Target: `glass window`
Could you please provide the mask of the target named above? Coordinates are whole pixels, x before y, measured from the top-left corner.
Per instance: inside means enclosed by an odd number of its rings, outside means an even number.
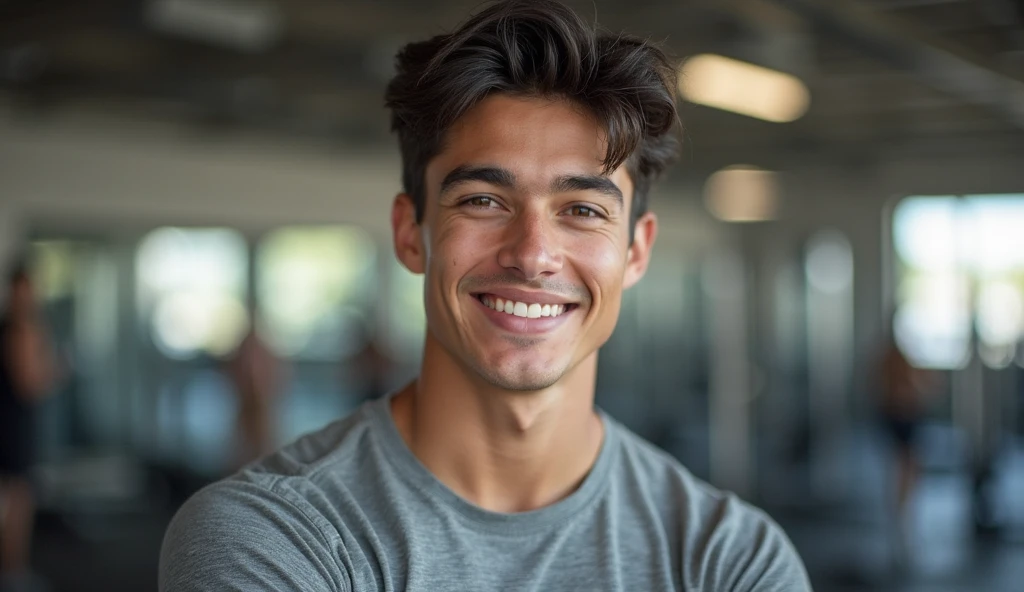
[[[1016,350],[1024,337],[1024,195],[995,195],[991,196],[970,196],[965,199],[968,240],[964,241],[970,271],[975,283],[974,309],[980,356],[987,365],[996,368],[1005,367],[1013,361]]]
[[[356,352],[365,339],[368,313],[376,296],[376,247],[371,237],[362,229],[345,226],[326,226],[322,227],[289,227],[274,231],[261,244],[257,254],[257,290],[259,298],[261,318],[272,346],[281,356],[311,360],[333,361]]]
[[[1024,333],[1024,232],[1024,195],[984,195],[980,196],[927,196],[906,198],[895,209],[893,231],[899,270],[894,331],[898,345],[916,365],[934,368],[959,368],[969,359],[972,322],[976,328],[980,356],[991,367],[1002,367],[1011,362]]]
[[[38,296],[46,302],[50,302],[70,297],[73,290],[76,250],[76,245],[70,241],[60,240],[33,241],[32,248],[32,256],[34,283]]]
[[[225,355],[236,347],[249,324],[245,304],[247,288],[247,243],[238,232],[224,228],[190,229],[164,227],[153,231],[142,242],[137,255],[137,296],[140,314],[150,327],[154,343],[161,352],[174,359],[189,359],[203,352],[217,356]]]

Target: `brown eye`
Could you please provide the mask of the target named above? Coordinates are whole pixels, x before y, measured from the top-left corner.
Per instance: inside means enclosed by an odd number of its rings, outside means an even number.
[[[592,208],[585,206],[578,205],[570,207],[570,214],[575,217],[597,217],[598,215],[596,211]]]
[[[470,198],[464,202],[465,204],[477,207],[483,207],[485,208],[494,206],[494,200],[487,196],[475,196]]]

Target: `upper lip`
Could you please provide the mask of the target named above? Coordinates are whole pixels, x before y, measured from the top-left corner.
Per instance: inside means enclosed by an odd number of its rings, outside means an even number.
[[[478,292],[475,295],[491,295],[516,302],[544,304],[571,304],[572,302],[565,297],[560,295],[541,292],[532,292],[520,290],[512,288],[493,288]]]

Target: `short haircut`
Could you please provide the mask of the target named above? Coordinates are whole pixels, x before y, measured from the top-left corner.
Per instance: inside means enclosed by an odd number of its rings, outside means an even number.
[[[426,201],[425,170],[429,161],[442,151],[446,133],[460,116],[491,94],[533,97],[563,98],[584,107],[600,122],[607,134],[607,150],[603,164],[606,175],[624,163],[634,185],[630,222],[630,237],[637,218],[646,211],[646,197],[652,182],[676,156],[679,147],[678,120],[675,101],[675,71],[666,55],[651,43],[631,36],[599,33],[566,6],[554,0],[514,0],[492,4],[475,15],[454,32],[407,45],[397,54],[397,72],[386,90],[386,105],[392,110],[391,125],[398,136],[403,165],[403,189],[414,201],[417,222],[422,222]]]

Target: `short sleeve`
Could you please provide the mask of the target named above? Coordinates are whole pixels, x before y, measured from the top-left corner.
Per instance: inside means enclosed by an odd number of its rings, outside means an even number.
[[[699,546],[702,552],[697,560],[698,566],[691,575],[698,575],[698,589],[737,592],[803,592],[812,590],[803,562],[780,526],[764,513],[730,495],[722,504]]]
[[[176,514],[166,532],[161,551],[159,570],[159,591],[164,592],[188,592],[231,591],[261,592],[293,590],[343,592],[349,588],[343,569],[332,549],[339,544],[336,539],[333,543],[318,524],[292,501],[268,488],[244,481],[222,481],[197,492]]]

